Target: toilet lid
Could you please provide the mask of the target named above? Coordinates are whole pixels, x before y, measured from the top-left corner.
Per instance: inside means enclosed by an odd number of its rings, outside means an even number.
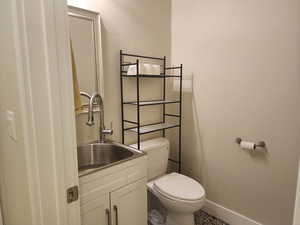
[[[170,197],[173,198],[190,201],[198,200],[204,197],[205,193],[205,191],[203,187],[198,182],[193,179],[178,173],[172,173],[167,175],[166,175],[154,181],[154,189],[161,193],[162,194]]]

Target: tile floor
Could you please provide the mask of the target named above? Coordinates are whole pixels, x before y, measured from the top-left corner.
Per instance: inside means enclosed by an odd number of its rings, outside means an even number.
[[[215,217],[211,216],[207,213],[201,210],[196,213],[195,214],[195,224],[198,225],[230,225]],[[157,223],[152,223],[149,221],[148,225],[169,225],[171,224]]]
[[[221,220],[212,216],[211,216],[205,212],[201,210],[196,213],[195,214],[195,221],[196,225],[230,225]]]
[[[148,215],[150,220],[152,210],[155,210],[160,215],[157,217],[161,218],[157,221],[165,221],[167,212],[165,208],[163,206],[159,201],[157,197],[155,196],[150,192],[148,192],[148,207],[149,213]],[[210,215],[204,211],[203,210],[199,210],[199,211],[195,213],[195,224],[198,225],[230,225],[219,219]],[[168,224],[163,224],[163,222],[159,223],[160,222],[155,222],[152,224],[151,223],[149,219],[149,224],[147,225],[156,225],[157,224],[166,225]]]

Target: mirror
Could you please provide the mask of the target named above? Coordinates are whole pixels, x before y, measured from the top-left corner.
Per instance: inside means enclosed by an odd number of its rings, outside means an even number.
[[[71,48],[73,52],[74,60],[74,65],[76,68],[78,85],[80,91],[86,92],[91,95],[96,92],[100,93],[102,97],[104,92],[103,87],[103,79],[102,60],[101,37],[101,30],[100,17],[98,13],[91,11],[71,6],[68,6],[68,14],[70,34]],[[82,106],[87,106],[88,99],[84,97],[81,97]]]

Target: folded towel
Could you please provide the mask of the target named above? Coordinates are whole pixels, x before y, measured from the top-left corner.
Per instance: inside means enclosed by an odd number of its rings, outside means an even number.
[[[160,75],[160,65],[151,64],[141,63],[139,65],[139,74],[152,75]],[[128,67],[127,74],[128,75],[136,75],[137,73],[137,66],[135,65],[131,65]]]
[[[71,54],[72,68],[73,83],[74,101],[75,111],[77,111],[81,110],[82,104],[81,102],[80,91],[77,77],[77,73],[75,61],[73,49],[71,39],[70,41]]]

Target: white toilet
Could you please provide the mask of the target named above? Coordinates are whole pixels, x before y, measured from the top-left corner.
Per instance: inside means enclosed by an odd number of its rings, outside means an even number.
[[[205,190],[198,182],[186,176],[176,173],[166,174],[169,154],[169,141],[164,138],[157,138],[141,142],[141,149],[147,153],[148,157],[148,188],[161,202],[167,210],[167,225],[195,225],[193,213],[198,210],[204,205],[205,199]]]

